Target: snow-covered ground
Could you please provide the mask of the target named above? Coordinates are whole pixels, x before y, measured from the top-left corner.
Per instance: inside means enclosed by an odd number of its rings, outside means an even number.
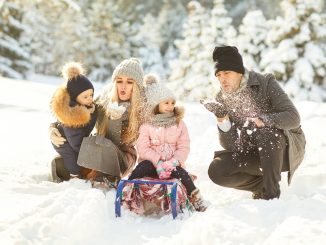
[[[50,161],[55,153],[50,144],[47,132],[48,126],[53,120],[49,110],[49,100],[55,88],[62,80],[36,76],[32,78],[35,82],[19,81],[0,78],[1,92],[0,99],[1,127],[0,168],[0,244],[157,244],[249,244],[324,244],[326,232],[326,105],[312,102],[295,102],[302,116],[302,124],[307,139],[306,158],[294,177],[292,185],[288,188],[284,174],[281,184],[281,199],[272,201],[252,200],[250,193],[220,187],[210,182],[206,172],[213,155],[213,151],[220,148],[214,117],[198,103],[185,104],[187,111],[185,120],[188,126],[191,138],[191,152],[188,162],[188,169],[199,177],[196,183],[206,200],[211,203],[206,212],[179,215],[175,221],[170,215],[159,217],[142,217],[123,209],[121,218],[116,218],[114,211],[114,190],[110,191],[105,194],[100,190],[91,188],[89,183],[78,180],[57,184],[50,181]],[[95,89],[99,92],[102,86],[98,84]]]

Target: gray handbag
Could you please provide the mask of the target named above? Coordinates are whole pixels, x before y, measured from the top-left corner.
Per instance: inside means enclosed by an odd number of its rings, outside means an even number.
[[[81,145],[80,150],[78,157],[77,164],[84,167],[95,170],[114,176],[121,176],[121,171],[119,161],[119,155],[121,155],[120,151],[117,146],[113,144],[111,140],[108,139],[101,135],[93,135],[88,137],[84,137]]]

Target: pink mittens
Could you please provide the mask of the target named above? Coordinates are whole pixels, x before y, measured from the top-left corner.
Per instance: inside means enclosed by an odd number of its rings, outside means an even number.
[[[160,160],[157,164],[156,170],[158,175],[160,179],[166,179],[170,178],[172,171],[174,171],[176,166],[180,165],[179,164],[178,160],[171,158],[170,160],[162,162],[164,161]]]

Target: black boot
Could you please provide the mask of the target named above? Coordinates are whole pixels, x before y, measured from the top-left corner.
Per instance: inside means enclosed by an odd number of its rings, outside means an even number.
[[[253,192],[252,194],[252,198],[255,200],[262,199],[262,194],[259,192]]]
[[[263,193],[262,195],[262,199],[267,200],[271,200],[275,198],[277,198],[277,200],[280,196],[280,190],[278,190],[276,194]]]
[[[52,181],[58,183],[62,182],[63,181],[67,181],[70,179],[70,175],[68,171],[66,169],[64,165],[63,158],[59,156],[56,156],[51,162],[51,171]]]
[[[279,198],[280,194],[280,190],[278,190],[276,194],[272,195],[273,194],[269,194],[263,191],[264,192],[253,192],[252,194],[252,198],[255,200],[262,199],[266,200],[270,200],[275,198]]]

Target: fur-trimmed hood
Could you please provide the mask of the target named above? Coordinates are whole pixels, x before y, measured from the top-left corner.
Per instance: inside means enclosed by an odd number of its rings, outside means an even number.
[[[69,106],[70,101],[70,97],[65,85],[61,85],[55,92],[51,100],[50,105],[51,110],[53,114],[59,122],[68,127],[76,128],[84,126],[90,122],[91,118],[91,113],[86,107],[81,105],[77,105],[73,107]]]
[[[175,114],[177,123],[178,123],[184,118],[185,112],[185,108],[182,106],[175,106],[174,112]]]

